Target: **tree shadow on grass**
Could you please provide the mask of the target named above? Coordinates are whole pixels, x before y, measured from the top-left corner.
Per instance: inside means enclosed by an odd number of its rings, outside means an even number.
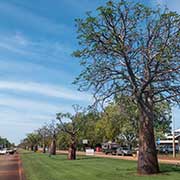
[[[168,174],[173,172],[180,173],[180,164],[174,165],[166,165],[164,164],[160,166],[160,170],[162,171],[159,171],[163,174]]]
[[[55,155],[51,156],[48,157],[51,158],[55,160],[59,159],[57,160],[61,159],[61,161],[77,161],[86,160],[90,160],[101,159],[98,157],[84,156],[76,156],[78,157],[74,160],[69,160],[67,154],[66,155],[64,154],[56,154],[58,155],[53,156]]]
[[[83,160],[96,159],[101,159],[99,157],[89,156],[79,156],[78,155],[77,160]]]
[[[171,174],[172,173],[177,172],[175,173],[180,173],[180,165],[175,165],[171,164],[173,165],[168,164],[170,165],[166,164],[161,164],[160,167],[160,172],[158,174],[146,175],[142,175],[135,173],[131,173],[131,175],[138,176],[146,176],[150,177],[150,176],[154,177],[161,176],[170,176]]]

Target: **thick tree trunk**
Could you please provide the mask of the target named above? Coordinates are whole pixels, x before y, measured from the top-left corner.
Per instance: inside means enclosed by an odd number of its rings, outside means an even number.
[[[46,153],[46,146],[47,145],[43,144],[43,153]]]
[[[76,158],[76,148],[73,144],[69,147],[68,154],[68,159],[71,160],[75,160]]]
[[[37,152],[38,150],[38,145],[35,145],[34,148],[34,152]]]
[[[76,148],[75,135],[72,137],[71,138],[71,144],[68,151],[68,159],[71,160],[75,160],[76,158]]]
[[[57,140],[53,139],[50,146],[50,153],[49,151],[50,155],[56,155],[56,141]]]
[[[153,110],[150,108],[146,108],[148,107],[141,104],[140,108],[139,106],[140,114],[139,133],[139,146],[138,165],[138,173],[141,174],[154,174],[159,172],[159,167],[157,157],[156,147],[155,144],[154,132],[153,123],[154,119]]]

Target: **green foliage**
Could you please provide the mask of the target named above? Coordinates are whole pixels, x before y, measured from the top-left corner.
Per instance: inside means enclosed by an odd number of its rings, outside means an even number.
[[[57,136],[57,148],[63,150],[67,150],[69,147],[70,138],[67,133],[65,133],[61,131],[60,131]]]
[[[39,135],[40,141],[39,139],[39,144],[42,148],[43,146],[43,145],[47,147],[48,146],[50,146],[52,138],[52,133],[50,127],[48,125],[44,125],[44,126],[40,128],[37,130],[37,134]]]
[[[39,143],[40,139],[40,135],[36,133],[29,133],[27,136],[28,142],[32,145],[37,145]]]
[[[82,140],[85,139],[89,140],[89,146],[94,147],[98,144],[102,143],[102,141],[96,133],[96,125],[100,118],[100,117],[99,113],[91,111],[89,112],[85,114],[84,114],[83,118],[79,119],[79,125],[80,129],[78,133],[78,144],[82,146]]]
[[[57,115],[61,117],[65,117],[65,121],[62,122],[63,124],[60,123],[57,128],[58,130],[56,135],[57,145],[57,149],[68,149],[71,142],[71,138],[70,134],[74,131],[76,134],[76,138],[77,148],[82,151],[83,147],[82,140],[86,138],[89,142],[88,146],[95,148],[97,146],[104,142],[111,141],[116,141],[122,145],[133,146],[135,147],[137,145],[138,131],[138,126],[139,111],[135,103],[131,97],[125,96],[117,96],[113,103],[108,105],[103,112],[91,111],[82,112],[75,115],[72,115],[68,113],[58,113]],[[158,103],[155,107],[155,121],[154,123],[156,139],[164,136],[164,134],[170,132],[171,116],[171,109],[168,103]],[[26,139],[24,141],[24,146],[28,146],[29,148],[32,146],[38,145],[42,146],[44,142],[46,146],[50,145],[52,138],[51,130],[47,127],[44,126],[37,131],[33,133],[28,134]],[[68,117],[73,121],[66,121]],[[66,133],[65,130],[69,132],[70,133]]]
[[[82,140],[85,139],[89,140],[89,146],[93,147],[104,142],[110,141],[114,141],[118,142],[123,145],[132,146],[137,146],[139,115],[139,111],[137,107],[132,98],[125,96],[118,96],[114,102],[110,104],[105,108],[104,112],[99,112],[89,111],[78,116],[74,120],[75,126],[79,129],[76,136],[77,145],[80,150],[83,147]],[[170,132],[171,116],[171,109],[168,103],[158,103],[155,108],[155,121],[154,123],[156,138],[161,137],[166,133]],[[65,150],[69,146],[70,138],[66,133],[60,132],[57,139],[60,148]],[[65,123],[66,129],[72,130],[71,123]]]
[[[12,144],[5,138],[0,137],[0,148],[1,146],[4,147],[8,148],[12,146],[14,144]]]
[[[179,102],[180,88],[179,84],[180,74],[179,72],[180,68],[179,60],[180,56],[179,50],[180,34],[179,30],[180,22],[180,17],[177,13],[169,11],[168,9],[153,9],[142,4],[129,1],[121,1],[117,2],[109,1],[103,6],[97,8],[96,15],[92,15],[92,13],[87,13],[86,18],[77,20],[76,24],[78,35],[78,40],[81,48],[73,54],[80,59],[80,64],[84,67],[81,73],[74,83],[78,84],[80,90],[85,90],[92,88],[96,99],[100,101],[114,97],[118,94],[125,95],[132,95],[133,99],[141,98],[146,102],[148,96],[153,93],[152,100],[155,103],[159,101]]]
[[[136,104],[132,101],[132,98],[123,96],[116,98],[116,102],[111,104],[107,106],[99,121],[97,122],[96,127],[96,132],[101,138],[104,142],[107,141],[111,140],[111,141],[115,140],[123,145],[134,146],[138,145],[137,144],[138,133],[139,121],[139,111]],[[168,103],[160,103],[155,106],[155,119],[154,124],[155,134],[156,138],[164,137],[165,133],[169,133],[171,129],[171,109]]]
[[[164,103],[160,103],[156,105],[155,110],[156,114],[155,112],[155,120],[154,124],[155,128],[155,136],[156,140],[158,138],[164,138],[165,134],[166,133],[170,133],[171,131],[172,115],[171,108],[169,104],[165,102]]]

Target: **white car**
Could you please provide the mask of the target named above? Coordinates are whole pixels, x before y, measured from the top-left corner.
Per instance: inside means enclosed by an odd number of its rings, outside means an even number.
[[[127,147],[120,147],[116,150],[116,154],[119,155],[125,156],[126,155],[132,156],[132,151]]]
[[[5,155],[7,153],[7,149],[1,149],[0,151],[0,155]]]
[[[11,148],[12,149],[8,148],[6,151],[7,154],[14,154],[15,152],[15,150]]]

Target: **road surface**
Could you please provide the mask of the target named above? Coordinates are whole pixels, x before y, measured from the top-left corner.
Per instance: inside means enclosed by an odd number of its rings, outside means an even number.
[[[13,154],[15,155],[0,155],[0,180],[25,180],[23,173],[21,162],[20,158],[18,154]]]

